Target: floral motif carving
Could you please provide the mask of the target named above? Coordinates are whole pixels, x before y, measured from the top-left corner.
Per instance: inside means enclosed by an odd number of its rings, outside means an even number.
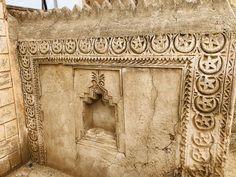
[[[209,130],[214,128],[215,124],[215,120],[213,115],[204,115],[198,114],[194,116],[194,122],[196,126],[199,130]]]
[[[199,146],[202,147],[208,147],[212,145],[213,143],[213,138],[211,134],[212,133],[206,132],[208,133],[204,132],[198,132],[194,134],[193,139],[194,143]]]
[[[158,53],[162,53],[166,51],[169,47],[170,43],[170,39],[169,39],[168,35],[164,34],[160,35],[156,35],[152,37],[151,42],[151,46],[154,51]]]
[[[119,54],[123,53],[126,49],[127,45],[127,43],[125,39],[126,38],[120,37],[117,37],[113,38],[111,45],[112,49],[113,49],[114,53]]]
[[[106,38],[103,37],[95,39],[94,46],[95,49],[97,53],[102,54],[104,54],[108,49],[108,42]]]
[[[61,40],[54,40],[52,43],[52,51],[57,54],[61,53],[63,48],[63,46],[61,42],[59,41]]]
[[[39,46],[40,52],[43,54],[47,54],[49,51],[50,47],[49,42],[45,41],[42,41]]]
[[[209,162],[209,161],[211,157],[211,155],[209,151],[209,148],[193,148],[192,152],[192,156],[194,160],[198,162],[203,163]]]
[[[77,45],[76,44],[75,40],[71,39],[67,39],[69,40],[66,40],[65,47],[66,52],[70,54],[73,54],[76,50]]]
[[[18,50],[20,54],[25,55],[27,51],[27,48],[26,44],[28,43],[24,42],[20,42],[20,45],[18,45]]]
[[[136,36],[132,38],[131,41],[130,46],[133,51],[134,52],[138,54],[139,54],[143,53],[146,49],[147,45],[147,41],[145,37],[141,36]]]
[[[175,37],[174,44],[174,45],[177,50],[177,51],[185,53],[191,52],[194,48],[196,44],[196,40],[194,35],[192,34],[179,34]]]
[[[208,76],[202,75],[204,76],[199,77],[196,83],[197,83],[197,88],[199,92],[206,95],[210,95],[216,93],[220,88],[220,83],[219,79],[215,78],[217,77],[212,76]]]
[[[200,59],[199,63],[199,67],[202,72],[206,74],[214,74],[218,72],[219,72],[222,67],[222,58],[218,55],[205,55]]]
[[[203,50],[204,51],[208,53],[216,53],[223,49],[226,40],[224,35],[220,33],[216,33],[218,34],[206,34],[202,36],[201,42],[201,46]]]
[[[211,97],[199,96],[197,98],[196,96],[195,102],[194,102],[197,109],[198,110],[201,112],[206,113],[208,113],[214,111],[217,107],[218,104],[216,98]]]
[[[34,55],[35,54],[37,53],[37,48],[38,46],[36,42],[35,41],[31,41],[30,43],[29,41],[29,52]]]
[[[86,38],[79,41],[79,48],[82,53],[87,54],[92,50],[92,45],[90,40]]]

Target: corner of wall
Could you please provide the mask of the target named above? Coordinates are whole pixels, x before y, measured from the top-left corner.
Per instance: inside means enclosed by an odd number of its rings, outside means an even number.
[[[19,81],[19,70],[17,69],[16,60],[17,56],[15,51],[16,49],[14,45],[12,47],[10,44],[8,28],[8,21],[7,17],[5,1],[4,0],[0,0],[0,176],[4,175],[21,164],[29,160],[27,149],[26,136],[26,130],[24,122],[24,110],[22,98],[21,87],[18,85]]]

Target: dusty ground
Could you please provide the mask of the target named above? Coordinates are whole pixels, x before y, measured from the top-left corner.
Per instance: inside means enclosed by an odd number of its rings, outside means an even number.
[[[6,177],[72,177],[59,171],[48,167],[42,166],[29,162],[29,163],[25,165],[13,172],[9,175]]]

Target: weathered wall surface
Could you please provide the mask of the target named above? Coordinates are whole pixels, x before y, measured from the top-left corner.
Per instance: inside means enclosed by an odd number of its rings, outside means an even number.
[[[15,69],[11,61],[12,57],[11,56],[11,51],[8,32],[8,26],[7,15],[4,1],[1,0],[0,3],[0,176],[1,176],[17,166],[28,158],[25,155],[28,149],[23,145],[27,143],[23,139],[25,132],[25,126],[20,123],[18,114],[17,113],[17,104],[19,103],[16,98],[17,93],[15,92],[13,79],[14,75],[14,71]],[[21,104],[21,112],[22,110],[22,102]],[[22,96],[20,99],[22,100]]]

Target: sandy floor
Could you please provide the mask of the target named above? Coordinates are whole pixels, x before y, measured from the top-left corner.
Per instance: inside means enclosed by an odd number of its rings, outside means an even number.
[[[73,177],[68,175],[67,175],[54,169],[48,167],[42,166],[32,163],[29,162],[29,163],[25,165],[13,172],[9,175],[6,177]]]

